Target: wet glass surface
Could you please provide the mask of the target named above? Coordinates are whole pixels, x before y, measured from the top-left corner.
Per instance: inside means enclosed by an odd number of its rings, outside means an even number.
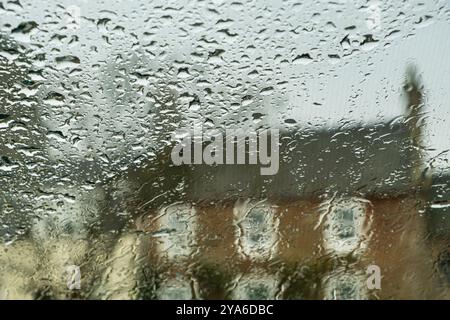
[[[57,0],[0,0],[0,299],[450,299],[450,221],[449,126],[450,40],[450,0],[408,1],[361,0],[311,1],[205,1]]]

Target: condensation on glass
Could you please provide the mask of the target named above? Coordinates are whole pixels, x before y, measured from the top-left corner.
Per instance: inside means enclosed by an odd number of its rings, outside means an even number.
[[[450,6],[448,0],[409,0],[401,2],[380,0],[298,1],[204,1],[58,0],[51,3],[41,0],[0,0],[0,299],[450,299],[450,215],[448,102],[447,98]],[[263,131],[279,132],[279,166],[275,175],[261,175],[260,166],[249,163],[216,165],[204,163],[177,166],[170,160],[175,137],[180,139],[195,126],[224,135],[234,129],[243,146],[254,145],[256,133]],[[375,275],[369,270],[380,270],[380,288],[367,286]],[[260,160],[261,150],[244,155]]]

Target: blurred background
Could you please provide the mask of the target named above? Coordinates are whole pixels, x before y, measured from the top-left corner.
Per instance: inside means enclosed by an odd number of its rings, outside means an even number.
[[[347,0],[305,2],[293,1],[171,1],[91,0],[59,1],[1,0],[0,5],[0,235],[3,245],[1,253],[0,298],[307,298],[311,299],[420,298],[449,298],[449,187],[447,178],[450,141],[448,98],[450,79],[450,8],[448,0],[415,1]],[[283,131],[281,162],[286,162],[277,181],[255,182],[250,171],[178,171],[166,162],[171,132],[198,120],[207,128],[277,128]],[[367,292],[365,268],[379,264],[388,289]],[[84,286],[66,286],[65,266],[78,265]],[[220,254],[210,260],[225,259],[225,270],[205,262],[212,247]],[[222,231],[212,228],[217,220],[224,221]],[[244,183],[226,180],[234,174]],[[283,236],[294,239],[290,248]],[[396,260],[404,251],[404,260]]]

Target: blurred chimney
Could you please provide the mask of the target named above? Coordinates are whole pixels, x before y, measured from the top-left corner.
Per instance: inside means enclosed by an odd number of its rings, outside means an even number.
[[[406,120],[406,124],[408,128],[412,146],[414,149],[415,156],[413,157],[414,161],[412,170],[412,179],[415,184],[426,190],[431,184],[431,175],[426,169],[423,142],[424,144],[424,98],[424,89],[419,77],[418,72],[415,66],[411,65],[407,68],[405,80],[404,91],[406,93],[407,103],[405,112]]]

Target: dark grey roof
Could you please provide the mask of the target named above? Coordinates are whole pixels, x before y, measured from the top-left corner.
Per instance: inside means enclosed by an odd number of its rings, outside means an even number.
[[[233,199],[241,197],[272,197],[285,199],[296,198],[308,198],[320,196],[326,193],[337,193],[343,195],[365,195],[393,197],[410,192],[415,185],[412,176],[414,166],[419,164],[419,158],[413,147],[407,128],[402,121],[343,129],[321,130],[299,129],[280,132],[280,165],[278,173],[273,176],[261,176],[260,165],[183,165],[179,167],[172,166],[168,150],[163,158],[155,162],[159,164],[147,168],[151,173],[144,173],[141,168],[131,173],[140,188],[140,201],[158,196],[159,201],[152,203],[185,199],[197,201],[202,200]]]
[[[260,176],[260,165],[223,165],[213,166],[203,165],[189,166],[186,190],[187,196],[196,199],[206,198],[211,199],[244,196],[263,196],[287,198],[317,196],[325,192],[336,192],[346,194],[373,194],[382,195],[386,193],[393,195],[407,191],[413,187],[412,174],[412,167],[418,164],[406,126],[397,123],[393,125],[386,123],[363,127],[356,127],[344,130],[324,130],[320,131],[308,130],[283,131],[280,136],[280,170],[275,176]]]

